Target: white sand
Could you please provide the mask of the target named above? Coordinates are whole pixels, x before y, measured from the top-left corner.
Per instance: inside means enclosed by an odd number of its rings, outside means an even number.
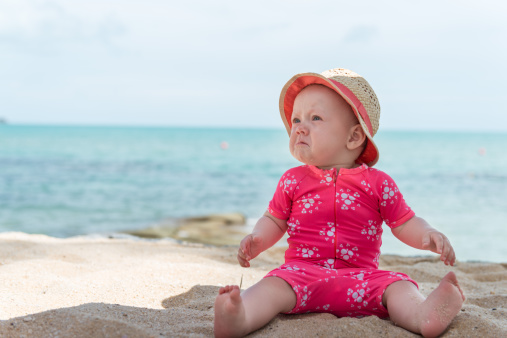
[[[19,233],[2,233],[0,237],[0,337],[162,337],[213,336],[213,303],[219,287],[226,284],[239,284],[243,273],[243,289],[247,288],[283,262],[283,247],[269,250],[253,261],[251,269],[243,269],[236,262],[237,247],[213,247],[196,244],[184,245],[167,240],[155,241],[138,241],[130,239],[99,239],[81,238],[57,239],[45,236]],[[462,310],[443,337],[507,337],[507,264],[459,262],[455,268],[447,267],[433,257],[410,258],[395,256],[382,256],[380,268],[407,273],[418,282],[423,293],[428,294],[449,270],[455,271],[467,298]],[[337,318],[328,314],[310,314],[294,316],[279,315],[266,326],[250,335],[287,337],[330,336],[362,337],[369,336],[405,337],[414,335],[394,325],[391,321],[370,317],[361,319]]]

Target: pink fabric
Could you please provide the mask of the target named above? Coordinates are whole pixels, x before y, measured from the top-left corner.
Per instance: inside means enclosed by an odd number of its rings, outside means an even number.
[[[385,172],[363,165],[353,169],[341,169],[338,173],[336,169],[326,170],[306,165],[290,169],[281,178],[272,200],[269,205],[268,211],[274,216],[281,219],[287,219],[289,240],[289,247],[285,254],[285,261],[304,260],[329,268],[378,268],[383,221],[391,228],[401,225],[415,215],[405,202],[394,181]]]
[[[285,264],[269,273],[266,277],[278,277],[284,279],[293,289],[296,294],[297,300],[295,307],[288,314],[315,312],[321,312],[330,313],[339,317],[361,317],[371,315],[375,315],[381,318],[388,317],[388,312],[382,303],[382,297],[387,287],[391,284],[398,281],[409,281],[418,286],[416,282],[409,278],[406,274],[375,269],[344,268],[340,269],[330,269],[302,261],[294,261]]]
[[[330,275],[338,280],[348,273],[366,270],[372,273],[378,269],[383,221],[392,228],[403,224],[415,215],[405,202],[393,179],[383,172],[363,164],[355,169],[323,170],[313,166],[305,165],[287,170],[280,180],[268,210],[275,217],[288,220],[288,248],[285,253],[285,265],[267,275],[282,278],[292,286],[298,296],[298,303],[303,296],[296,291],[318,285]],[[397,280],[389,271],[382,274],[374,272],[375,279],[367,281],[372,291],[371,296],[367,302],[371,304],[373,298],[381,296],[390,283],[403,279],[416,283],[403,274],[393,274],[401,276]],[[314,305],[306,311],[312,311],[329,303],[328,295],[336,295],[335,287],[318,291],[323,297],[315,300]],[[306,271],[311,270],[311,276],[301,268],[295,272],[284,268],[284,266],[294,267],[304,264]],[[383,310],[377,306],[368,313],[383,316]],[[342,282],[336,281],[336,286],[342,288]],[[335,300],[339,303],[346,300],[342,297]],[[346,280],[344,285],[351,281]]]

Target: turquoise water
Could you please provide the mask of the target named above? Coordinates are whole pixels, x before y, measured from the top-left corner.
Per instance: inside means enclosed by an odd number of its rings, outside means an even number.
[[[281,174],[290,167],[298,164],[289,154],[287,144],[288,138],[284,130],[212,129],[123,127],[15,126],[0,126],[0,231],[21,231],[29,233],[42,233],[59,237],[137,229],[156,224],[166,218],[192,216],[223,212],[243,212],[253,222],[263,213]],[[507,261],[507,226],[507,156],[503,153],[507,146],[507,134],[423,132],[380,132],[376,137],[382,158],[376,167],[387,172],[395,179],[409,204],[417,213],[449,236],[461,260]],[[383,248],[383,253],[422,254],[399,243],[386,230]],[[227,149],[222,149],[222,142],[227,142]]]

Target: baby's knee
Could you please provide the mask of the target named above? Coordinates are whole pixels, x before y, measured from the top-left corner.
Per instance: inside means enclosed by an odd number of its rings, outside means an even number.
[[[405,297],[409,296],[411,300],[415,300],[422,301],[424,300],[418,289],[417,285],[410,281],[402,280],[398,280],[388,285],[385,290],[382,297],[382,303],[384,307],[388,308],[388,300],[404,299]]]

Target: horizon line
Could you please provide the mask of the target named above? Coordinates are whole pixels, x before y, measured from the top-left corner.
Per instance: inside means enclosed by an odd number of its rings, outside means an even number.
[[[278,130],[285,131],[285,127],[265,126],[227,125],[222,126],[218,125],[207,126],[205,125],[168,125],[164,124],[160,125],[150,124],[122,124],[78,123],[22,123],[2,122],[0,118],[0,128],[5,127],[79,127],[88,128],[92,127],[97,128],[143,128],[178,129],[220,129],[273,130]],[[378,132],[437,132],[460,133],[507,133],[507,130],[495,129],[468,129],[470,128],[457,129],[433,128],[435,129],[419,128],[412,128],[408,129],[404,128],[384,128]]]

